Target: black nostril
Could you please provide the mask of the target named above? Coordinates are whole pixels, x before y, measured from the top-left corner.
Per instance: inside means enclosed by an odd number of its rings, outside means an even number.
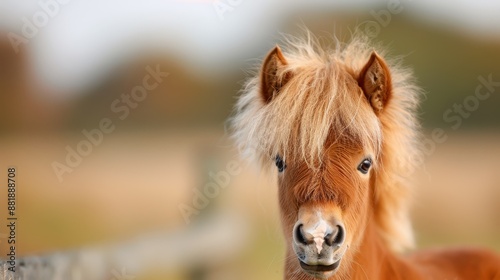
[[[337,225],[337,231],[330,234],[328,234],[325,238],[325,242],[330,246],[339,246],[344,242],[345,236],[345,231],[342,225]]]
[[[297,242],[298,242],[302,244],[307,245],[311,243],[311,241],[309,241],[305,238],[303,230],[303,225],[301,224],[295,228],[295,235]]]

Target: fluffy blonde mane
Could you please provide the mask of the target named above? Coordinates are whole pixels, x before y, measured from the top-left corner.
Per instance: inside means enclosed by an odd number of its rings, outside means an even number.
[[[397,63],[388,62],[392,81],[392,98],[378,119],[372,110],[367,110],[367,102],[360,87],[352,87],[360,72],[374,49],[365,38],[356,36],[347,44],[338,43],[329,50],[325,50],[308,32],[305,39],[287,38],[283,53],[289,63],[277,73],[278,79],[285,79],[289,73],[293,73],[293,78],[283,86],[279,93],[269,104],[265,104],[260,92],[260,78],[258,74],[247,82],[236,106],[237,112],[232,120],[233,136],[238,146],[245,155],[252,157],[267,166],[277,154],[287,159],[303,160],[312,170],[322,163],[326,142],[332,134],[338,139],[347,138],[371,148],[377,155],[375,206],[375,216],[380,234],[391,248],[398,250],[411,247],[413,243],[412,230],[408,215],[407,188],[406,180],[419,162],[418,135],[418,123],[415,116],[418,103],[419,90],[413,83],[411,73],[399,67]],[[380,54],[385,54],[380,50],[375,50]]]

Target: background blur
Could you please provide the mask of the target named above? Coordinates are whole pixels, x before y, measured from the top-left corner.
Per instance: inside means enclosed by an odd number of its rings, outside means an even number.
[[[426,134],[430,137],[433,130],[442,129],[446,136],[445,142],[429,144],[425,165],[415,176],[414,224],[419,247],[464,244],[486,246],[500,252],[500,175],[498,168],[500,147],[500,2],[484,0],[440,1],[338,1],[190,0],[98,1],[60,0],[20,1],[0,1],[0,176],[6,178],[8,166],[17,166],[18,226],[18,256],[43,255],[105,247],[107,267],[100,263],[107,279],[118,279],[117,272],[143,279],[281,279],[285,247],[280,227],[274,172],[267,175],[239,158],[224,130],[238,92],[247,74],[281,38],[282,33],[300,34],[299,25],[305,25],[326,42],[334,35],[346,40],[356,28],[388,48],[390,55],[404,57],[405,64],[413,68],[419,84],[427,92],[420,111]],[[104,133],[102,141],[59,179],[53,167],[54,161],[65,165],[68,149],[75,150],[86,137],[82,132],[98,129],[102,118],[109,118],[116,129],[110,133]],[[130,95],[148,74],[147,66],[169,74],[140,101],[126,106],[130,111],[126,117],[112,109],[112,104],[126,105],[121,95]],[[205,207],[187,224],[179,208],[191,207],[198,198],[197,192],[214,183],[221,185]],[[6,186],[0,192],[0,250],[2,257],[6,255]],[[208,174],[226,172],[232,162],[242,170],[223,185]],[[476,88],[488,79],[495,81],[489,88],[484,86],[481,92],[492,92],[484,101],[475,97]],[[462,103],[465,113],[449,113],[450,121],[442,115]]]

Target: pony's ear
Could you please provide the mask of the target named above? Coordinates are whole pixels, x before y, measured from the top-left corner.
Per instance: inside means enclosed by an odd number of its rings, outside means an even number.
[[[391,95],[392,87],[390,73],[386,63],[384,61],[376,52],[372,52],[369,60],[363,68],[358,78],[358,82],[370,104],[376,113],[380,113],[386,105]]]
[[[275,97],[281,88],[287,82],[289,78],[289,74],[285,74],[282,79],[278,75],[278,70],[288,64],[279,46],[276,46],[267,56],[264,61],[261,72],[261,92],[263,100],[268,103]]]

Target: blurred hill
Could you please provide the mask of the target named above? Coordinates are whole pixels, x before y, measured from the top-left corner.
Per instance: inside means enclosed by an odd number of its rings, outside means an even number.
[[[231,76],[220,79],[197,75],[184,66],[183,62],[173,57],[168,58],[158,57],[148,57],[125,63],[119,67],[99,86],[90,90],[88,94],[83,94],[78,106],[74,111],[67,128],[95,125],[102,117],[108,117],[111,113],[110,106],[114,100],[119,99],[122,94],[130,94],[133,87],[141,84],[146,72],[146,66],[157,67],[170,75],[157,88],[149,92],[148,97],[137,106],[126,120],[126,126],[146,128],[167,128],[215,126],[220,127],[231,112],[234,97],[240,87],[238,81],[243,79],[243,72],[236,72]],[[93,115],[87,115],[91,111]]]
[[[0,80],[1,102],[0,119],[0,131],[23,127],[33,129],[54,126],[70,130],[95,125],[102,118],[110,114],[110,103],[124,93],[129,93],[131,89],[142,81],[145,66],[158,64],[162,70],[169,72],[170,76],[144,102],[128,119],[126,126],[159,128],[167,126],[179,127],[221,126],[231,112],[235,97],[246,76],[245,70],[253,67],[281,37],[277,36],[275,40],[259,44],[253,53],[235,62],[228,75],[199,74],[176,57],[150,54],[146,56],[132,58],[115,67],[100,83],[89,88],[77,98],[59,101],[47,100],[41,91],[43,84],[33,78],[29,70],[29,61],[25,54],[15,55],[6,40],[1,44],[0,53],[2,73]],[[455,103],[462,103],[465,97],[474,94],[480,76],[486,77],[493,73],[493,80],[500,80],[500,40],[482,37],[467,37],[444,27],[438,27],[407,17],[392,15],[391,22],[385,27],[380,25],[380,33],[372,40],[388,47],[390,54],[404,57],[404,64],[413,69],[420,85],[426,91],[426,99],[422,102],[421,115],[424,125],[429,128],[438,126],[446,129],[450,126],[443,121],[443,113]],[[362,29],[364,23],[376,20],[368,14],[346,14],[340,15],[330,12],[315,11],[298,14],[289,18],[283,30],[292,34],[299,34],[297,23],[301,22],[326,42],[332,43],[331,35],[335,33],[340,39],[347,39],[357,25]],[[480,103],[480,109],[463,122],[462,128],[500,128],[500,96],[493,94],[488,100]]]

